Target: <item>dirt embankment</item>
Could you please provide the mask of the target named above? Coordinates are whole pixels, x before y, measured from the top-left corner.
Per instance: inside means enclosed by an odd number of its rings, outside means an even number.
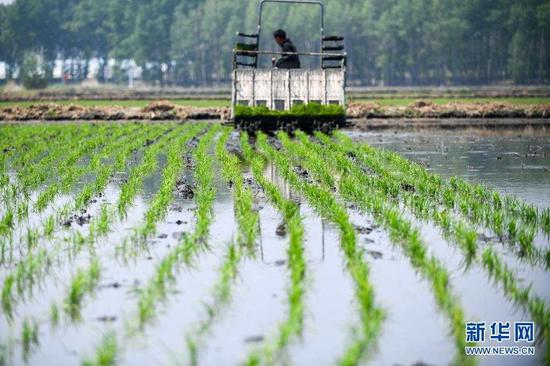
[[[377,103],[353,103],[348,106],[347,113],[348,118],[355,119],[389,119],[412,118],[417,119],[426,118],[430,119],[451,118],[466,118],[470,119],[483,118],[550,118],[550,104],[532,105],[516,105],[505,103],[464,103],[456,102],[439,105],[428,101],[421,100],[406,106],[382,106]]]
[[[10,107],[0,108],[0,121],[18,121],[41,120],[51,121],[60,120],[197,120],[214,119],[226,120],[229,116],[229,108],[204,108],[176,105],[168,101],[155,101],[143,108],[115,106],[93,107],[75,105],[39,104],[23,107]],[[384,106],[377,103],[351,103],[347,109],[347,118],[356,120],[377,119],[496,119],[506,118],[527,119],[541,119],[550,118],[550,104],[532,105],[516,105],[505,103],[450,103],[439,105],[426,101],[418,101],[407,106]]]
[[[151,103],[144,108],[134,107],[112,106],[96,106],[92,107],[75,105],[60,105],[51,103],[45,104],[38,104],[25,107],[12,107],[0,108],[0,120],[9,121],[18,121],[41,120],[51,121],[60,120],[193,120],[216,119],[224,119],[228,118],[229,109],[225,108],[201,108],[175,105],[167,101],[158,101]]]

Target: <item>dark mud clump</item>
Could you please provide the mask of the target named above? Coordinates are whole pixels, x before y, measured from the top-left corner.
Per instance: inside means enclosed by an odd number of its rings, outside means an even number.
[[[372,226],[368,226],[354,225],[355,231],[362,235],[367,235],[371,233],[374,229],[374,227]]]
[[[298,174],[298,175],[309,183],[311,184],[314,183],[312,178],[311,177],[309,171],[304,168],[300,165],[296,165],[294,168],[295,173]]]
[[[90,223],[92,217],[88,212],[88,214],[84,212],[81,214],[75,214],[66,220],[62,222],[63,226],[70,227],[74,223],[78,224],[79,226],[83,226]]]
[[[416,190],[414,186],[410,184],[406,183],[401,183],[401,189],[408,192],[416,192]]]
[[[178,196],[179,196],[185,199],[193,199],[194,197],[194,188],[192,184],[183,180],[178,180],[176,183],[176,188]]]
[[[251,336],[247,337],[244,339],[245,343],[256,343],[261,342],[263,341],[265,337],[262,335],[253,335],[255,336]]]
[[[286,225],[283,221],[282,223],[278,225],[275,232],[277,236],[281,236],[281,237],[286,235],[287,233]]]
[[[372,258],[376,260],[384,258],[383,257],[383,253],[382,253],[378,251],[369,250],[365,252],[372,257]]]

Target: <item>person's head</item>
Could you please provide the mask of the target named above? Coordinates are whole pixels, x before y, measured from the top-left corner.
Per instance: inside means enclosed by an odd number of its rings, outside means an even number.
[[[277,44],[282,45],[287,38],[286,36],[286,32],[280,28],[273,33],[273,35]]]

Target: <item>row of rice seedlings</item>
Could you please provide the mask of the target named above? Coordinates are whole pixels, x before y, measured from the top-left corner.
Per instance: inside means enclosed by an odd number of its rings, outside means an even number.
[[[122,136],[116,136],[112,141],[105,141],[103,149],[95,152],[87,164],[80,166],[74,161],[67,161],[61,164],[58,168],[59,179],[49,186],[39,195],[35,205],[36,209],[40,212],[44,210],[55,198],[59,194],[69,191],[78,178],[94,171],[99,170],[104,163],[103,161],[110,158],[114,154],[123,148],[128,146],[128,143],[144,134],[144,130],[138,130],[138,137],[120,130]]]
[[[292,187],[303,194],[319,214],[337,224],[340,230],[340,243],[345,255],[347,268],[355,283],[355,290],[360,312],[360,332],[354,332],[354,340],[338,362],[343,365],[355,365],[360,363],[366,355],[369,348],[376,337],[384,317],[382,310],[375,305],[373,285],[369,282],[369,270],[362,253],[357,247],[354,228],[350,221],[345,207],[338,203],[332,193],[328,190],[302,180],[294,170],[294,164],[285,154],[274,149],[268,142],[265,134],[258,134],[257,139],[257,145],[261,151],[269,157],[283,177],[289,182]],[[257,358],[253,357],[247,361],[252,365],[257,364]]]
[[[245,251],[243,245],[249,254],[253,256],[256,239],[258,234],[259,215],[254,208],[254,198],[251,190],[243,184],[242,168],[238,158],[226,150],[226,144],[232,130],[224,129],[216,145],[216,156],[221,168],[222,176],[226,183],[232,188],[234,201],[236,220],[238,224],[238,233],[235,242],[229,243],[224,260],[219,270],[219,276],[213,288],[213,300],[206,307],[206,318],[198,324],[197,330],[186,336],[186,342],[190,357],[190,362],[193,366],[198,364],[198,354],[200,340],[208,331],[223,307],[230,302],[231,294],[231,284],[237,274],[239,265]]]
[[[132,235],[126,238],[123,243],[115,248],[116,254],[126,260],[129,255],[136,257],[145,244],[148,237],[153,235],[156,231],[156,224],[165,215],[167,208],[173,197],[173,191],[169,192],[170,197],[159,190],[154,196],[144,215],[143,224],[139,227],[134,228]],[[122,197],[132,199],[140,188],[145,176],[137,177],[136,174],[142,174],[147,168],[147,175],[152,174],[158,165],[157,156],[144,155],[142,163],[138,166],[136,171],[130,174],[137,179],[130,179],[122,188],[118,201],[118,214],[120,218],[125,217],[125,213],[121,209],[125,210],[127,209],[120,205]],[[157,148],[159,153],[169,146],[168,150],[173,149],[179,146],[182,151],[186,150],[205,126],[201,124],[197,124],[190,127],[185,127],[183,137],[182,131],[169,133],[169,139],[163,139]],[[166,171],[169,163],[167,153],[167,163],[163,170],[160,189],[164,186],[165,192],[168,192],[169,183],[162,183],[168,179],[178,179],[173,170]],[[160,212],[163,216],[156,219],[153,217],[155,212]],[[176,162],[175,155],[172,156],[172,165]],[[167,205],[164,208],[158,205],[163,202]],[[146,227],[148,218],[149,218],[149,228]],[[129,183],[133,187],[126,188]],[[140,186],[133,186],[139,182]],[[183,140],[185,146],[181,146]],[[157,211],[160,209],[164,210],[163,212]],[[131,203],[126,201],[125,205]],[[167,173],[171,171],[171,175]]]
[[[101,271],[101,267],[97,257],[93,257],[88,267],[82,269],[78,269],[75,275],[72,279],[70,283],[68,292],[64,300],[64,313],[69,316],[72,321],[81,320],[81,311],[82,303],[86,294],[92,294],[95,290],[99,282]]]
[[[167,163],[164,169],[159,190],[153,198],[148,209],[145,214],[145,222],[140,231],[141,237],[148,237],[156,233],[156,223],[164,218],[168,209],[168,205],[172,202],[177,181],[184,167],[184,158],[183,154],[185,149],[185,143],[196,134],[194,128],[176,139],[176,140],[170,147],[167,156]]]
[[[36,253],[28,252],[26,257],[18,263],[12,271],[6,276],[2,290],[2,303],[5,313],[9,316],[12,312],[13,305],[16,299],[24,296],[26,292],[31,292],[37,280],[42,277],[50,263],[54,260],[56,253],[63,249],[60,242],[46,250],[38,250]],[[106,208],[102,207],[98,222],[91,226],[92,233],[97,226],[96,232],[101,232],[106,233],[110,220],[110,215],[106,212]],[[159,133],[154,130],[139,138],[135,139],[132,144],[128,145],[127,152],[143,146],[143,141],[147,138]],[[72,244],[77,249],[85,243],[93,240],[82,237],[79,233],[73,237]],[[100,189],[105,182],[99,185],[95,182],[91,182],[88,186],[94,189]],[[46,223],[51,222],[52,218],[61,215],[60,213],[55,213],[46,219]],[[69,209],[68,206],[73,206],[69,204],[60,211],[67,211],[76,210],[77,208]],[[77,198],[74,202],[83,202],[83,200]],[[13,293],[16,286],[17,294]]]
[[[75,131],[74,127],[62,128],[59,126],[31,125],[33,126],[20,126],[14,127],[5,140],[6,144],[2,149],[4,153],[2,157],[7,160],[9,157],[9,165],[12,170],[17,171],[29,164],[34,165],[49,157],[49,148],[61,144],[66,144],[70,142],[71,136],[79,137],[83,137],[85,129],[81,130]]]
[[[143,146],[144,142],[151,141],[151,139],[159,138],[162,134],[163,128],[154,128],[142,129],[136,136],[132,136],[131,142],[125,141],[116,144],[102,154],[94,156],[90,164],[91,172],[95,173],[95,180],[91,183],[85,186],[75,198],[74,209],[77,210],[81,209],[88,204],[89,200],[95,195],[101,193],[105,188],[109,182],[110,178],[118,171],[122,170],[126,166],[126,162],[135,151]],[[107,159],[114,154],[114,158],[108,165],[102,161]]]
[[[110,331],[104,335],[100,345],[96,349],[94,358],[90,360],[86,360],[81,364],[84,366],[115,366],[117,363],[117,356],[119,349],[115,333]]]
[[[246,245],[251,253],[253,253],[256,239],[258,232],[259,216],[258,212],[254,208],[254,198],[251,189],[244,186],[241,164],[238,157],[228,152],[226,148],[226,143],[232,130],[226,129],[218,141],[216,148],[216,154],[221,166],[222,175],[226,182],[232,187],[235,207],[235,212],[239,230],[238,242]]]
[[[121,188],[121,192],[117,202],[117,208],[119,217],[122,218],[126,217],[128,208],[133,202],[136,196],[139,192],[143,184],[143,180],[150,175],[157,169],[158,155],[166,145],[168,140],[164,139],[150,146],[143,154],[141,162],[137,166],[132,169],[126,182]],[[174,136],[171,132],[169,137]]]
[[[128,179],[122,185],[120,194],[117,200],[116,207],[110,204],[103,204],[101,208],[101,214],[90,222],[90,228],[88,237],[85,241],[91,243],[95,242],[98,238],[106,235],[109,231],[110,225],[115,218],[123,219],[127,209],[132,203],[142,186],[144,178],[153,174],[157,166],[157,158],[159,153],[180,133],[182,133],[183,128],[175,128],[171,125],[165,125],[161,128],[157,128],[163,125],[158,125],[140,140],[147,143],[139,142],[139,146],[135,146],[132,150],[135,154],[139,148],[145,146],[145,150],[143,153],[142,161],[137,165],[131,168]],[[126,165],[122,153],[115,159],[117,168],[115,170],[120,170]],[[98,175],[101,177],[107,176],[103,173]],[[87,197],[92,197],[88,193]]]
[[[279,136],[285,150],[296,157],[305,156],[301,161],[304,167],[316,177],[325,185],[329,185],[333,180],[322,179],[328,166],[340,174],[338,185],[339,192],[345,200],[372,214],[376,220],[388,230],[392,242],[398,244],[409,258],[411,263],[431,284],[436,301],[441,310],[447,315],[451,324],[456,348],[455,361],[462,364],[473,363],[472,359],[466,359],[464,353],[465,342],[464,337],[464,313],[457,298],[451,292],[449,281],[450,277],[443,264],[433,256],[429,256],[426,247],[422,241],[420,231],[416,228],[401,214],[398,206],[387,201],[385,196],[374,190],[356,177],[364,174],[343,161],[344,156],[333,150],[330,155],[319,146],[307,146],[300,142],[293,142],[282,132]]]
[[[27,160],[26,167],[33,166],[26,177],[10,185],[14,193],[10,197],[5,205],[12,208],[17,211],[16,222],[20,221],[28,216],[30,195],[29,190],[37,186],[29,186],[30,182],[34,182],[36,185],[47,180],[47,176],[55,176],[70,168],[62,164],[68,160],[55,158],[63,155],[66,151],[67,145],[59,145],[54,148],[55,144],[50,144],[46,146],[37,145],[36,151],[42,152],[46,148],[48,152],[48,157],[42,160],[37,164],[29,164]],[[38,200],[39,205],[43,198],[53,199],[53,195],[40,194]],[[10,229],[3,234],[6,235],[12,234]],[[53,167],[51,166],[54,162],[58,163]],[[39,206],[40,210],[45,207]],[[72,169],[77,167],[69,166]],[[21,171],[17,172],[20,176]],[[49,191],[47,187],[45,192]],[[12,225],[11,229],[15,228]],[[73,146],[77,147],[78,145]]]
[[[197,204],[195,229],[193,233],[184,236],[181,243],[174,247],[158,264],[154,275],[139,293],[138,308],[138,324],[142,329],[156,314],[155,305],[158,301],[166,298],[166,290],[169,283],[175,280],[174,272],[177,265],[183,260],[186,264],[200,248],[206,248],[206,241],[213,218],[213,204],[216,192],[214,183],[213,159],[208,152],[215,134],[219,131],[219,125],[214,125],[201,139],[193,155],[195,163],[194,177],[196,184],[196,189],[194,199]]]
[[[79,168],[74,165],[70,167],[66,167],[65,172],[73,181],[78,175],[95,173],[95,180],[85,185],[75,198],[74,203],[68,203],[57,210],[43,220],[41,236],[51,237],[55,228],[55,221],[61,221],[62,217],[66,215],[70,212],[78,211],[85,206],[94,194],[98,194],[103,191],[110,178],[117,170],[122,169],[127,159],[133,150],[141,146],[144,139],[151,136],[154,131],[142,130],[143,132],[135,136],[131,143],[125,140],[111,146],[113,148],[107,148],[92,159],[92,163],[83,168]],[[102,160],[109,158],[113,154],[117,154],[112,164],[102,164]],[[57,193],[54,191],[49,191],[53,196]],[[66,184],[68,181],[63,178]],[[54,199],[50,197],[48,201]]]
[[[59,166],[74,164],[87,154],[99,147],[107,141],[106,134],[112,127],[102,126],[98,126],[95,135],[90,132],[90,138],[81,140],[76,139],[71,143],[65,145],[61,144],[57,145],[53,144],[48,150],[48,156],[37,164],[28,164],[22,169],[17,172],[17,177],[20,184],[20,189],[24,192],[29,192],[48,180],[48,178],[57,176],[56,172]],[[121,131],[116,135],[121,135]]]
[[[342,137],[338,143],[333,142],[328,136],[318,133],[317,138],[332,149],[346,154],[350,154],[371,169],[383,179],[377,179],[363,175],[362,179],[367,183],[385,192],[388,198],[396,200],[397,196],[403,197],[404,201],[415,214],[425,220],[433,220],[435,224],[441,227],[445,235],[461,246],[469,263],[474,259],[477,253],[477,231],[452,213],[456,201],[458,205],[463,207],[462,211],[465,211],[470,203],[458,198],[452,193],[444,193],[447,203],[442,205],[447,209],[442,207],[433,193],[439,190],[438,183],[431,182],[442,182],[441,177],[428,172],[423,168],[401,157],[397,159],[401,168],[391,170],[384,167],[379,156],[387,153],[380,153],[375,148],[366,153],[363,146],[354,144],[350,139]],[[543,252],[532,244],[534,233],[531,228],[523,228],[519,236],[522,253],[519,258],[533,264],[540,263],[548,267],[548,262]],[[409,166],[414,166],[414,173],[407,175],[402,171],[410,170]],[[414,192],[408,187],[415,187]],[[503,217],[499,213],[496,217]]]
[[[45,180],[48,173],[54,172],[56,167],[50,167],[52,161],[55,161],[55,154],[52,152],[61,147],[65,147],[71,143],[76,144],[76,141],[71,141],[71,134],[67,131],[57,136],[54,142],[44,139],[36,138],[34,134],[29,136],[25,135],[21,136],[17,134],[16,136],[26,140],[25,149],[10,162],[11,168],[18,174],[11,181],[4,179],[6,185],[3,189],[3,201],[4,207],[11,208],[20,212],[20,216],[26,217],[27,212],[17,207],[17,204],[21,202],[26,204],[29,199],[31,187],[27,187],[27,182],[40,180],[33,175],[38,175]],[[82,137],[82,135],[77,133],[75,137]],[[48,169],[41,169],[44,167],[48,167]]]
[[[59,130],[55,128],[47,129],[41,125],[40,127],[20,126],[12,126],[0,128],[0,132],[2,132],[2,138],[0,138],[0,175],[3,179],[0,179],[0,192],[3,192],[4,188],[10,181],[7,179],[8,159],[11,166],[15,168],[20,165],[23,161],[17,158],[22,156],[21,152],[27,150],[30,141],[33,141],[32,148],[46,141],[54,135],[59,133]]]
[[[504,291],[513,302],[520,307],[530,315],[532,320],[538,325],[540,340],[546,340],[546,349],[544,359],[546,364],[550,364],[550,309],[546,302],[541,298],[531,293],[531,287],[522,287],[518,285],[519,281],[514,274],[499,258],[492,248],[486,248],[482,255],[482,264],[496,284],[500,284]]]
[[[306,271],[306,263],[304,253],[303,240],[304,230],[298,204],[290,199],[285,199],[277,186],[263,176],[265,162],[263,157],[254,153],[248,141],[248,135],[244,132],[241,136],[241,146],[243,154],[253,173],[255,179],[262,188],[270,202],[282,215],[289,234],[289,245],[287,253],[290,273],[290,284],[287,294],[289,307],[287,318],[280,325],[274,342],[269,344],[264,348],[263,355],[267,363],[271,364],[288,345],[293,337],[301,335],[304,323],[304,306]],[[248,364],[259,364],[261,355],[255,352],[248,357]]]
[[[24,258],[25,260],[20,261],[17,265],[4,279],[1,296],[2,310],[7,319],[11,320],[13,313],[13,308],[16,301],[27,293],[32,294],[32,290],[37,281],[46,273],[46,270],[51,263],[51,256],[47,249],[41,249]]]
[[[543,259],[546,255],[533,245],[537,227],[550,234],[550,217],[545,209],[539,213],[538,209],[514,197],[508,196],[503,197],[498,193],[482,185],[468,183],[461,179],[454,177],[446,181],[440,177],[428,171],[420,165],[406,159],[396,153],[372,148],[366,145],[358,145],[356,150],[364,158],[374,159],[381,165],[392,170],[395,174],[399,174],[401,179],[407,183],[406,188],[411,184],[416,189],[430,198],[429,203],[436,205],[442,204],[451,209],[455,208],[476,224],[484,226],[489,228],[502,239],[507,238],[511,244],[519,244],[522,250],[522,254],[531,259],[538,260]],[[337,134],[338,142],[350,146],[354,146],[350,139],[342,134]],[[550,251],[545,254],[550,255]]]

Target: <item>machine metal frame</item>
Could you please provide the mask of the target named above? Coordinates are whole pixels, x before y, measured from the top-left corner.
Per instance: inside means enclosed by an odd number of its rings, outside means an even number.
[[[325,9],[323,4],[319,1],[287,0],[263,0],[259,3],[257,33],[253,34],[237,33],[239,37],[255,40],[255,43],[238,43],[233,51],[232,91],[231,106],[231,121],[237,126],[248,130],[259,129],[292,129],[297,127],[306,130],[310,128],[315,129],[327,124],[327,120],[319,121],[284,121],[240,120],[235,114],[235,105],[260,106],[265,106],[271,110],[288,110],[297,104],[318,103],[323,105],[332,104],[338,104],[345,108],[346,54],[343,50],[344,46],[338,43],[343,41],[343,37],[335,36],[325,36],[324,25]],[[262,28],[262,16],[265,3],[312,5],[320,7],[320,52],[298,52],[294,53],[259,50]],[[321,68],[316,70],[302,69],[294,69],[258,68],[258,55],[294,55],[313,57],[319,57]],[[334,121],[335,126],[343,121]],[[247,62],[242,61],[243,57]]]

